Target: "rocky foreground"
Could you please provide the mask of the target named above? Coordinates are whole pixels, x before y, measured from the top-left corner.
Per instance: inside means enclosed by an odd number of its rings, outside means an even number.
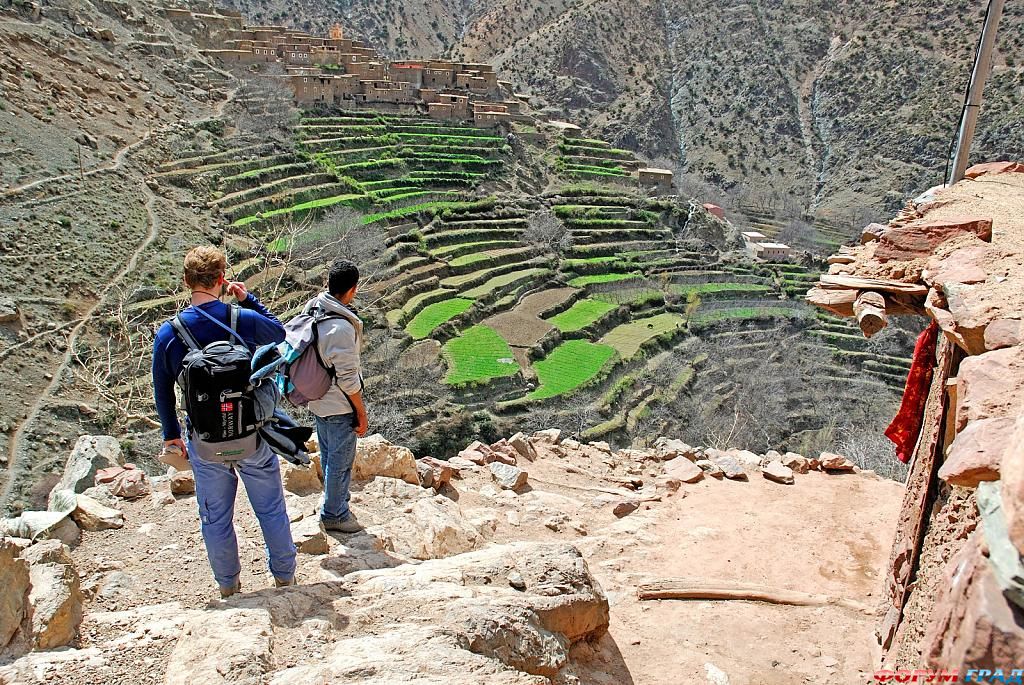
[[[125,463],[114,438],[81,437],[50,500],[51,512],[30,512],[2,523],[8,535],[0,544],[0,640],[7,644],[0,675],[2,683],[334,683],[556,683],[801,682],[812,674],[822,682],[848,683],[871,668],[870,633],[874,617],[842,606],[788,607],[746,602],[643,602],[635,596],[639,583],[674,577],[757,584],[840,597],[871,606],[902,488],[858,469],[840,455],[803,456],[697,449],[677,440],[661,439],[649,450],[613,450],[605,443],[580,444],[552,430],[469,447],[449,462],[421,458],[376,436],[359,441],[352,505],[367,529],[356,536],[327,536],[315,516],[320,487],[316,454],[311,468],[284,466],[283,477],[299,555],[298,587],[274,589],[265,569],[258,524],[241,496],[235,516],[243,568],[243,594],[221,602],[205,561],[190,472],[149,478]]]

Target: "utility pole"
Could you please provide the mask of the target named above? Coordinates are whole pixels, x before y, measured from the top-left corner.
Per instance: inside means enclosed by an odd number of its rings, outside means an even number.
[[[962,180],[968,165],[968,158],[980,109],[985,82],[991,70],[992,56],[998,26],[1004,6],[1004,0],[990,0],[986,16],[981,39],[975,60],[969,88],[968,99],[962,116],[951,178],[949,180],[950,185]]]

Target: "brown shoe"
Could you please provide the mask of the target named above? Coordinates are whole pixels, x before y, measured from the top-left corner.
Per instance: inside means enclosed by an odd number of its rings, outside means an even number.
[[[355,514],[350,514],[349,518],[343,521],[327,521],[323,522],[325,530],[332,532],[338,532],[350,534],[362,531],[363,528],[356,518]]]
[[[233,586],[225,587],[220,587],[220,594],[222,599],[226,599],[240,592],[241,588],[241,583],[239,578]]]
[[[286,580],[279,578],[275,577],[275,587],[279,588],[283,587],[287,587],[296,585],[296,581],[294,577],[290,579]]]

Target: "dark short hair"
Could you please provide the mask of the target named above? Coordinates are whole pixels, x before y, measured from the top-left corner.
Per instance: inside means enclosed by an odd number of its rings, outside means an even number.
[[[359,271],[356,265],[352,262],[346,259],[339,259],[333,263],[329,270],[328,281],[328,292],[332,295],[341,295],[347,292],[359,282]]]

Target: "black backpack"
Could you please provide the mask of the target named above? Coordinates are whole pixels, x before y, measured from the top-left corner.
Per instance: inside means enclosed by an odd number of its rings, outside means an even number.
[[[252,353],[237,332],[239,310],[237,306],[230,306],[230,328],[197,307],[199,312],[232,334],[238,340],[216,341],[201,348],[178,314],[170,322],[178,336],[189,349],[183,361],[183,366],[178,382],[183,392],[185,408],[191,426],[199,440],[211,443],[225,442],[247,437],[257,432],[264,422],[257,404],[254,385],[250,380]]]

